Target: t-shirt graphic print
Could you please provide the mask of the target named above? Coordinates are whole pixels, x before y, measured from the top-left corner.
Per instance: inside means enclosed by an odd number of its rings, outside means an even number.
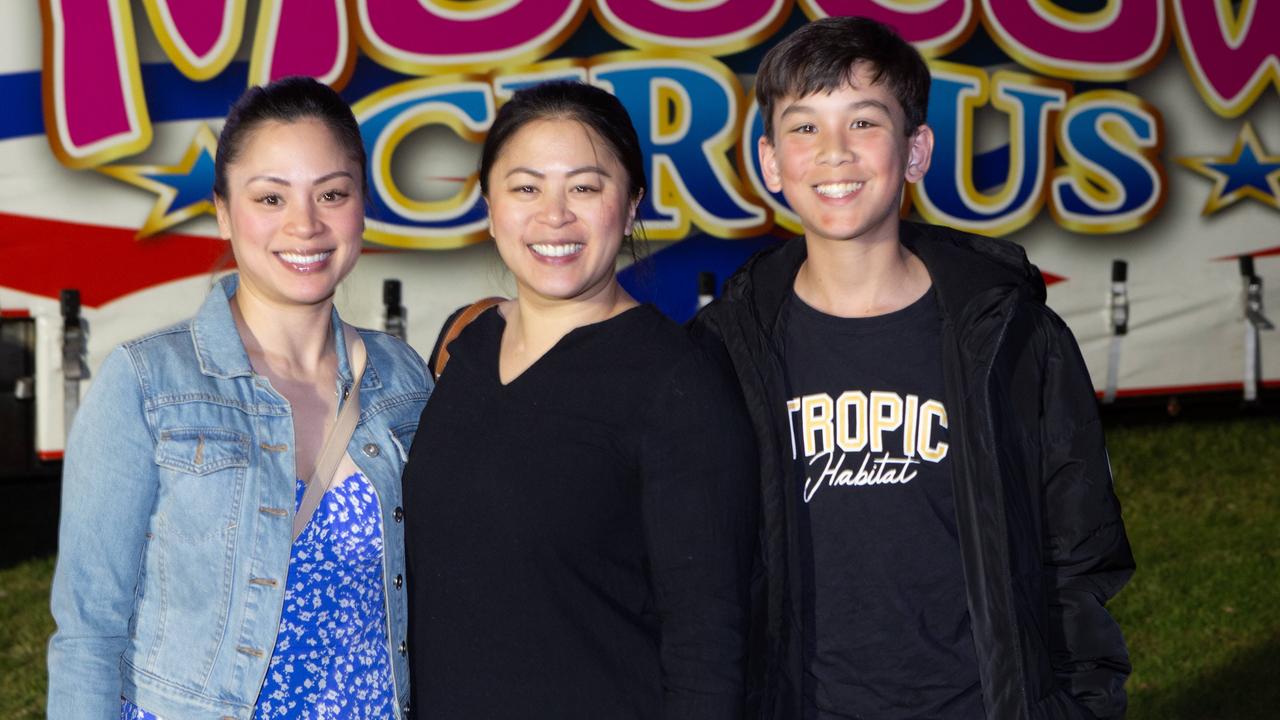
[[[917,478],[922,463],[938,464],[946,458],[949,445],[943,439],[948,426],[944,402],[933,398],[923,399],[914,394],[903,395],[891,390],[846,390],[835,398],[824,392],[788,399],[787,406],[791,436],[792,456],[806,466],[803,498],[806,503],[812,502],[820,489],[908,483]]]

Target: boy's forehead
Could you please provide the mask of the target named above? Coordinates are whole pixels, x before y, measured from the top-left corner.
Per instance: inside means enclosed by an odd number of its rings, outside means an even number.
[[[811,78],[794,77],[782,99],[787,105],[806,98],[849,92],[858,93],[875,93],[882,92],[892,95],[885,76],[879,73],[877,65],[868,61],[862,60],[855,62],[846,72],[839,74],[840,82],[834,86],[829,82],[835,78],[830,73]],[[806,85],[812,86],[816,84],[825,85],[809,92],[802,92],[802,88]]]
[[[870,73],[856,73],[851,81],[846,81],[835,87],[824,89],[818,89],[803,95],[793,91],[782,96],[774,105],[773,111],[776,117],[788,111],[798,111],[808,108],[812,109],[827,104],[833,99],[849,105],[861,104],[865,101],[883,105],[892,113],[900,113],[904,111],[897,97],[883,79],[873,83]]]

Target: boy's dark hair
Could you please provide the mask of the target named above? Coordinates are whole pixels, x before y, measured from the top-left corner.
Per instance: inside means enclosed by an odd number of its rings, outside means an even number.
[[[227,198],[227,166],[236,160],[250,134],[262,124],[273,121],[289,123],[312,119],[322,122],[330,131],[337,142],[358,165],[360,172],[359,182],[363,194],[367,196],[367,159],[358,124],[349,106],[332,88],[309,77],[291,76],[264,85],[249,87],[233,105],[229,111],[219,137],[215,159],[214,192],[218,198]]]
[[[773,111],[776,102],[787,96],[803,97],[818,92],[830,92],[852,82],[855,64],[869,64],[874,83],[884,83],[898,100],[906,116],[906,132],[908,136],[926,122],[931,76],[927,65],[917,50],[889,26],[865,17],[826,17],[802,26],[768,51],[760,64],[755,82],[755,91],[767,140],[773,142]]]

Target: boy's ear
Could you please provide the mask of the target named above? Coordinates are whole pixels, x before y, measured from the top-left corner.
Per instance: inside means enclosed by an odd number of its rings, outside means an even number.
[[[758,139],[758,154],[760,162],[763,181],[770,192],[776,193],[782,191],[781,174],[775,147],[766,134]]]
[[[924,176],[929,168],[934,145],[934,136],[930,127],[926,124],[921,124],[908,140],[908,155],[905,180],[912,183],[920,181]]]

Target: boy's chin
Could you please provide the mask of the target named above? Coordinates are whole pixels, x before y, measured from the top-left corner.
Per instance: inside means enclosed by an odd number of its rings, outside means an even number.
[[[896,217],[872,226],[859,226],[840,228],[805,228],[803,236],[807,242],[829,244],[873,244],[883,242],[898,242],[899,224]]]

